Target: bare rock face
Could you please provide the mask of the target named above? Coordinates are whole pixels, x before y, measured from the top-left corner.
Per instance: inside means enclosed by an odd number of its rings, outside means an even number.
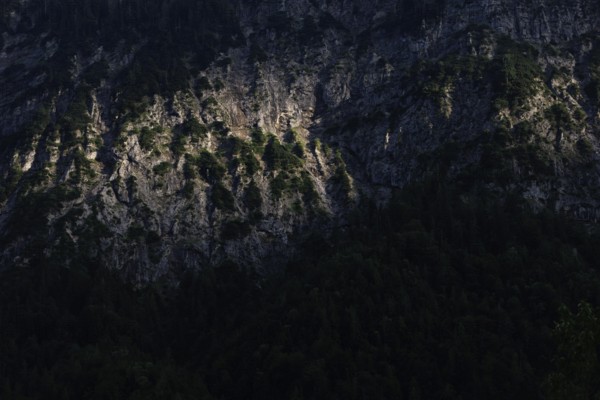
[[[106,41],[102,32],[77,45],[42,24],[45,15],[29,2],[14,2],[3,12],[0,47],[0,120],[1,157],[0,230],[3,234],[0,258],[1,265],[25,265],[40,257],[71,263],[97,263],[120,271],[125,278],[141,284],[169,275],[230,261],[267,272],[294,255],[295,246],[314,231],[324,235],[342,223],[361,195],[383,204],[395,189],[440,174],[464,186],[483,185],[500,193],[518,192],[536,207],[549,207],[588,220],[598,220],[598,94],[600,78],[600,4],[591,0],[559,1],[361,1],[257,1],[229,2],[228,14],[239,26],[234,30],[221,27],[209,37],[229,45],[198,50],[147,32]],[[182,23],[158,22],[166,32],[180,32]]]

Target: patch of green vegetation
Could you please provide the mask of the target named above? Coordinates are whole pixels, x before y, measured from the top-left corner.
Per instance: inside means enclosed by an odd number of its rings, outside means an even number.
[[[313,151],[318,152],[316,151],[321,152],[322,150],[322,143],[320,139],[319,138],[315,138],[313,142]]]
[[[592,155],[594,151],[593,146],[589,140],[585,138],[582,138],[577,141],[576,146],[577,149],[582,156],[586,158],[591,156]]]
[[[27,192],[31,189],[44,185],[50,182],[51,175],[48,163],[39,168],[35,168],[27,172],[26,179],[23,179],[22,184],[20,187],[20,191]]]
[[[88,233],[90,239],[108,238],[111,234],[109,227],[104,223],[98,219],[97,215],[91,214],[85,219],[85,223],[81,225],[84,227],[84,232]]]
[[[185,198],[189,200],[193,198],[194,197],[195,185],[193,181],[188,180],[182,189],[182,193]]]
[[[101,136],[97,136],[91,137],[87,136],[88,141],[88,145],[89,144],[93,145],[96,149],[100,149],[103,145],[103,140]]]
[[[566,106],[562,103],[556,103],[546,110],[545,115],[555,129],[571,129],[573,126],[573,122],[569,111]]]
[[[498,40],[498,47],[497,54],[492,64],[492,76],[494,85],[496,109],[507,105],[512,111],[523,106],[527,99],[539,92],[543,74],[540,65],[537,63],[538,51],[530,45],[516,42],[507,37],[503,37]]]
[[[63,140],[61,144],[63,148],[69,148],[82,143],[82,136],[77,134],[76,132],[83,133],[91,122],[91,118],[88,111],[88,103],[90,100],[89,87],[83,86],[77,89],[72,100],[64,114],[61,117],[57,123],[63,132]]]
[[[45,232],[44,227],[47,227],[48,217],[50,213],[59,211],[66,203],[79,199],[82,194],[79,189],[69,184],[61,184],[43,191],[31,191],[27,193],[20,192],[16,200],[17,202],[13,212],[10,216],[7,225],[7,231],[12,235],[36,235]]]
[[[282,197],[284,193],[289,187],[288,181],[289,177],[286,172],[279,172],[277,176],[272,179],[270,183],[270,190],[272,195],[274,199],[278,200]]]
[[[350,195],[352,188],[351,179],[347,172],[347,168],[342,156],[341,152],[338,148],[335,155],[335,162],[336,168],[334,173],[332,179],[336,184],[340,186],[343,191],[345,195]]]
[[[222,137],[227,136],[227,135],[230,131],[223,121],[215,121],[210,124],[210,130],[215,133]]]
[[[86,177],[92,179],[96,177],[96,173],[92,167],[92,162],[87,158],[85,154],[82,150],[78,149],[73,154],[73,161],[75,168],[75,174],[71,177],[75,183],[81,182],[82,178]]]
[[[194,117],[191,117],[184,122],[181,127],[183,135],[185,135],[191,138],[192,143],[198,143],[201,139],[205,139],[207,136],[208,130],[206,126],[200,123],[198,119]]]
[[[155,95],[167,96],[177,91],[187,89],[189,85],[190,72],[186,67],[179,54],[180,49],[175,46],[169,46],[163,41],[156,43],[149,43],[136,53],[135,58],[128,69],[126,69],[121,79],[123,83],[119,88],[118,107],[121,114],[132,120],[137,119],[150,105]]]
[[[312,207],[320,199],[309,173],[303,170],[299,175],[289,173],[285,171],[281,171],[270,181],[270,190],[272,197],[276,200],[280,199],[287,193],[297,193],[301,194],[305,202]]]
[[[202,107],[205,108],[209,109],[214,108],[218,106],[218,102],[217,101],[213,96],[209,97],[202,102]]]
[[[183,169],[185,179],[190,180],[192,180],[198,177],[197,165],[197,161],[195,157],[189,154],[185,154],[185,161]]]
[[[45,131],[49,124],[51,120],[50,112],[48,104],[41,104],[38,108],[33,114],[30,121],[24,126],[23,131],[23,135],[20,135],[19,139],[22,143],[25,142],[27,149],[31,150],[33,138],[41,134]]]
[[[178,134],[176,132],[173,136],[171,144],[171,150],[176,157],[178,157],[185,153],[185,148],[188,142],[188,137],[182,134]]]
[[[153,167],[153,171],[156,175],[163,176],[170,171],[173,167],[171,163],[169,162],[165,161]]]
[[[84,211],[81,207],[72,207],[67,213],[60,217],[54,222],[54,226],[57,231],[61,232],[65,231],[65,228],[70,225],[75,226],[78,220],[82,218]]]
[[[161,237],[156,231],[150,230],[145,227],[141,224],[136,222],[129,226],[125,236],[125,240],[129,242],[141,242],[146,244],[149,248],[149,255],[152,262],[156,263],[160,261],[161,256],[160,249],[160,245]]]
[[[332,148],[331,147],[328,143],[324,143],[322,147],[324,154],[326,158],[330,158],[333,152]]]
[[[541,149],[539,145],[532,143],[527,143],[529,144],[515,146],[507,150],[506,154],[515,158],[521,166],[526,168],[537,176],[548,176],[554,174],[554,169],[550,159],[543,149]]]
[[[460,80],[479,81],[486,75],[489,68],[489,62],[486,58],[480,57],[451,55],[438,62],[426,63],[417,63],[412,73],[418,76],[419,82],[423,82],[419,89],[421,94],[433,100],[439,106],[445,94],[445,90],[450,87],[453,83]]]
[[[210,183],[214,183],[218,182],[224,178],[226,171],[226,169],[216,156],[207,150],[202,150],[199,156],[195,159],[195,163],[201,175],[206,182]]]
[[[73,208],[62,218],[58,221],[54,223],[54,228],[57,232],[61,232],[60,245],[52,249],[52,258],[57,260],[78,259],[82,253],[91,258],[96,258],[102,245],[101,244],[102,239],[110,237],[112,233],[108,227],[98,219],[97,212],[94,208],[92,213],[85,218],[82,218],[83,210],[79,208]],[[65,233],[67,230],[64,226],[68,224],[72,233],[77,237],[77,241],[76,246],[70,236]]]
[[[527,121],[522,121],[515,125],[513,130],[513,134],[519,142],[526,142],[535,137],[535,130],[531,123]]]
[[[259,161],[257,159],[252,152],[244,152],[240,154],[241,160],[241,161],[245,167],[246,171],[248,175],[253,175],[261,169]]]
[[[260,170],[261,167],[259,162],[254,154],[254,148],[251,143],[246,142],[241,139],[235,137],[230,140],[232,151],[232,155],[238,157],[239,161],[244,167],[247,175],[251,176]]]
[[[347,195],[351,192],[352,187],[350,178],[346,170],[343,166],[338,166],[335,171],[331,179],[342,188],[343,192]]]
[[[253,179],[246,189],[244,195],[244,203],[247,208],[252,211],[260,210],[263,202],[261,192]]]
[[[202,178],[208,183],[213,184],[222,180],[225,175],[227,170],[220,160],[213,154],[207,150],[202,150],[199,156],[193,156],[186,153],[186,162],[184,166],[184,174],[187,179],[195,179],[199,173]]]
[[[555,172],[553,163],[547,147],[536,135],[534,126],[525,121],[516,125],[512,131],[508,125],[499,125],[495,132],[484,131],[479,137],[467,142],[449,142],[434,153],[420,155],[419,160],[423,169],[438,176],[451,176],[467,188],[483,182],[503,186],[509,185],[517,179],[524,180],[533,177],[552,176]],[[479,161],[469,165],[459,171],[451,172],[451,167],[464,159],[463,152],[481,152]]]
[[[297,188],[302,195],[304,201],[308,204],[312,206],[318,202],[320,198],[316,190],[315,185],[309,173],[304,170],[301,175],[301,185]]]
[[[235,203],[234,198],[230,190],[225,187],[221,182],[217,182],[212,186],[211,197],[212,202],[214,206],[218,209],[226,211],[233,211],[235,208]]]
[[[216,92],[223,90],[225,86],[223,82],[218,78],[214,81],[213,87]],[[229,58],[224,58],[219,66],[223,68],[231,64],[231,59]]]
[[[293,145],[292,149],[292,153],[297,157],[302,160],[305,156],[305,146],[302,142],[298,141]]]
[[[292,151],[293,145],[282,145],[279,141],[273,134],[269,139],[264,152],[263,159],[272,170],[288,171],[292,171],[298,168],[302,165],[302,160],[295,155]]]
[[[196,86],[196,89],[201,93],[212,90],[212,84],[211,86],[209,79],[205,76],[203,76],[198,79]]]
[[[301,200],[297,199],[292,204],[291,208],[292,212],[296,213],[297,214],[302,214],[304,210],[303,204]]]
[[[584,123],[587,117],[587,115],[585,111],[582,108],[578,107],[577,107],[574,112],[573,114],[575,121],[576,121],[581,124]]]
[[[193,143],[197,143],[202,139],[206,139],[208,130],[207,127],[199,122],[195,117],[191,117],[179,126],[175,131],[172,140],[171,149],[176,156],[181,156],[184,152],[189,139]]]
[[[157,134],[162,132],[162,128],[160,127],[148,128],[150,127],[142,127],[139,136],[139,142],[140,146],[143,150],[148,151],[153,150],[155,145],[156,137]]]
[[[115,150],[122,151],[124,150],[127,140],[128,134],[125,130],[121,129],[116,133],[113,144]]]
[[[570,114],[566,106],[562,103],[556,103],[547,110],[546,109],[545,115],[551,124],[556,133],[555,144],[556,148],[560,148],[562,138],[565,132],[571,130],[573,127],[573,122]]]
[[[252,143],[254,147],[254,151],[258,154],[262,154],[264,151],[264,146],[267,140],[267,136],[264,133],[261,128],[257,127],[256,127],[252,129],[251,133],[251,137]]]

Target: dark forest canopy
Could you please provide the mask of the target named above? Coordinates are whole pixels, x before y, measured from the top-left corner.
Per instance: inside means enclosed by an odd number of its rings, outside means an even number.
[[[533,214],[514,199],[502,202],[486,196],[466,195],[444,184],[436,183],[407,190],[384,210],[368,205],[330,240],[316,235],[305,242],[304,256],[266,279],[259,279],[229,263],[197,273],[186,274],[176,290],[157,284],[135,292],[90,258],[68,269],[58,260],[42,260],[34,267],[0,274],[0,396],[7,399],[274,399],[586,399],[598,394],[600,331],[597,311],[591,305],[600,305],[599,237],[578,224],[551,213]]]

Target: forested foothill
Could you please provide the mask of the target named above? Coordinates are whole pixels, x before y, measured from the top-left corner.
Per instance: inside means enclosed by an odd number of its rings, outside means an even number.
[[[2,273],[0,296],[0,385],[3,399],[198,399],[333,398],[346,399],[420,399],[593,398],[597,393],[599,331],[600,277],[598,266],[600,238],[594,228],[549,212],[532,213],[518,197],[502,199],[479,190],[467,191],[434,179],[397,193],[385,209],[368,203],[329,239],[316,233],[305,239],[300,258],[283,266],[280,273],[262,277],[229,263],[184,275],[177,287],[163,281],[136,291],[90,258],[68,269],[41,256],[31,269],[11,270]]]

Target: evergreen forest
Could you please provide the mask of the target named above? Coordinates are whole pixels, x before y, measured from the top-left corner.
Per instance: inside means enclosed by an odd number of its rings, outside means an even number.
[[[299,255],[275,274],[260,276],[228,263],[184,276],[177,287],[166,281],[136,290],[90,259],[68,269],[41,256],[33,268],[3,271],[0,281],[0,397],[4,399],[505,399],[591,399],[599,396],[600,300],[600,238],[593,228],[549,212],[532,212],[517,196],[501,198],[485,192],[462,189],[434,179],[396,193],[388,208],[366,203],[328,239],[315,233],[305,239]]]

